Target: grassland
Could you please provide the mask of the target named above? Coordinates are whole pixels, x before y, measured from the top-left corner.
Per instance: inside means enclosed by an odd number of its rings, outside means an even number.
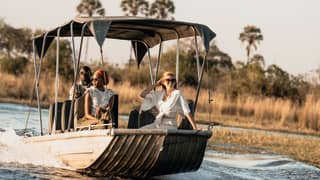
[[[208,124],[220,124],[229,126],[244,127],[272,130],[295,132],[313,134],[319,134],[320,126],[320,99],[312,95],[308,95],[306,100],[303,104],[298,105],[288,100],[263,97],[246,96],[244,95],[235,99],[231,99],[221,92],[217,92],[212,95],[213,101],[208,105],[208,94],[205,90],[201,90],[195,117],[198,122]],[[25,77],[18,77],[11,75],[0,73],[0,79],[2,79],[2,87],[0,90],[0,100],[3,102],[13,102],[26,104],[30,103],[30,99],[32,95],[34,80],[32,76],[22,75]],[[142,100],[138,95],[144,87],[132,86],[127,82],[118,85],[111,83],[107,86],[119,95],[119,114],[128,114],[132,109],[140,104]],[[54,82],[53,75],[47,75],[40,78],[40,98],[43,106],[48,106],[48,104],[54,101],[54,94],[55,88],[54,83],[47,82]],[[67,99],[71,83],[65,83],[61,78],[58,94],[60,100]],[[188,87],[180,87],[187,99],[192,99],[196,92],[194,88]]]

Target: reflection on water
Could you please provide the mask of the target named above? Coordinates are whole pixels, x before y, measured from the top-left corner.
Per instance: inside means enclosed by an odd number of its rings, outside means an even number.
[[[29,108],[25,106],[9,104],[0,104],[0,179],[100,179],[102,178],[89,177],[70,170],[63,169],[63,166],[52,159],[50,159],[48,154],[43,156],[39,153],[34,152],[31,147],[24,147],[21,143],[21,137],[24,133],[25,119],[27,112]],[[168,179],[177,180],[175,179],[188,180],[194,179],[201,180],[224,179],[320,179],[320,170],[316,168],[293,160],[283,156],[267,154],[229,154],[208,150],[207,149],[204,160],[199,170],[194,172],[155,177],[152,179]],[[39,125],[37,109],[31,107],[31,115],[29,121],[28,131],[34,134],[39,133]],[[48,113],[47,110],[43,110],[44,125],[46,125]],[[42,158],[33,158],[32,154]],[[115,179],[109,177],[103,179]]]

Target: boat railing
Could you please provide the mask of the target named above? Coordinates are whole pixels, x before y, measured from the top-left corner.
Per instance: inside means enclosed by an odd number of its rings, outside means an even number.
[[[110,129],[115,126],[115,123],[105,123],[103,124],[96,124],[84,126],[80,126],[76,127],[76,131],[88,130],[101,129]]]

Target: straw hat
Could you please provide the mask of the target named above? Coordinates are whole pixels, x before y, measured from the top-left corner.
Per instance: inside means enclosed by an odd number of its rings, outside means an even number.
[[[175,79],[175,74],[169,71],[166,72],[165,71],[160,79],[161,84],[164,80],[169,79]]]

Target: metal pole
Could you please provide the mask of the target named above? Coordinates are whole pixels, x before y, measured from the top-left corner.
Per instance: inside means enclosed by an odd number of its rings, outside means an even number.
[[[176,79],[177,85],[176,83],[178,89],[179,79],[179,54],[180,56],[179,52],[180,54],[179,41],[179,37],[177,40],[177,47],[176,52],[177,50],[176,55]]]
[[[39,83],[41,68],[41,66],[44,54],[44,51],[46,40],[48,33],[48,31],[44,36],[43,38],[42,45],[41,53],[39,61],[40,61],[38,67],[36,61],[36,57],[34,54],[34,62],[35,72],[36,88],[37,102],[39,115],[40,121],[40,133],[41,137],[43,135],[42,122],[42,117],[40,101],[40,94]],[[34,41],[33,41],[34,43],[36,42]],[[34,44],[33,46],[35,46]],[[35,53],[35,50],[34,51]]]
[[[161,40],[159,46],[158,59],[157,57],[156,71],[154,82],[154,84],[157,82],[155,82],[157,79],[159,70],[160,62],[161,55],[162,49],[162,42]]]
[[[199,82],[197,88],[196,97],[194,103],[195,101],[194,105],[193,110],[194,114],[196,109],[197,104],[200,91],[201,83],[203,77],[204,67],[206,61],[207,55],[208,54],[206,51],[204,58],[204,60],[202,64],[200,77]]]
[[[195,46],[196,54],[197,71],[198,78],[198,82],[199,84],[200,76],[200,65],[199,56],[199,52],[197,40],[197,32],[194,26],[192,26],[194,33]]]
[[[55,74],[56,72],[55,83],[55,106],[54,119],[52,132],[54,135],[56,128],[57,119],[58,105],[58,98],[59,82],[59,52],[60,48],[59,46],[60,36],[61,26],[57,31],[56,48],[56,70]]]
[[[151,84],[154,84],[153,76],[152,67],[151,57],[150,53],[150,49],[148,47],[148,53],[149,67],[150,74]]]
[[[76,64],[75,73],[75,79],[73,83],[73,95],[75,94],[76,84],[78,76],[79,71],[79,67],[81,55],[83,42],[84,32],[84,30],[87,25],[87,23],[86,23],[82,26],[81,35],[80,45],[78,57]],[[69,130],[71,125],[71,113],[69,113],[69,117],[67,130]],[[73,96],[71,106],[71,110],[72,114],[74,112],[73,110],[74,104],[73,106],[74,102],[74,98]],[[74,47],[74,42],[73,45]],[[72,35],[73,37],[73,34]]]
[[[75,45],[74,39],[73,24],[75,22],[71,22],[70,26],[71,36],[72,52],[72,56],[74,71],[74,80],[76,77],[76,70],[75,72],[76,66],[76,55],[75,48],[74,43]]]

